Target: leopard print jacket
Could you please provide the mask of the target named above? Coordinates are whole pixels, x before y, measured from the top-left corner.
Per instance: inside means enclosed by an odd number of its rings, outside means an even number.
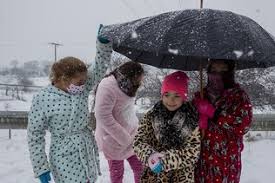
[[[139,125],[138,132],[134,139],[134,143],[133,147],[136,154],[145,166],[143,173],[141,177],[141,183],[194,183],[194,171],[200,152],[200,145],[201,141],[199,128],[197,127],[192,131],[190,133],[183,144],[181,148],[172,148],[168,149],[163,146],[156,138],[152,124],[156,114],[153,109],[144,116]],[[162,159],[163,166],[163,170],[160,174],[156,174],[152,172],[148,165],[148,157],[154,152],[160,152],[164,154],[164,156]],[[188,111],[194,111],[193,109]],[[195,112],[194,115],[198,115]]]

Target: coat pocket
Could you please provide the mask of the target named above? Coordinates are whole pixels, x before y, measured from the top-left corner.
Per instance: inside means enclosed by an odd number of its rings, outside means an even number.
[[[121,153],[122,149],[123,151],[123,146],[120,145],[116,140],[111,137],[111,135],[105,135],[102,139],[102,148],[103,152],[110,155],[111,154],[117,154]]]

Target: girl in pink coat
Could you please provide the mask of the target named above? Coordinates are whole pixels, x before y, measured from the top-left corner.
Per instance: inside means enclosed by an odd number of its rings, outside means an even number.
[[[144,72],[142,66],[138,63],[130,61],[120,66],[104,78],[99,84],[96,92],[95,107],[95,115],[97,124],[95,134],[96,139],[99,149],[102,150],[109,164],[110,178],[112,183],[122,183],[124,171],[124,160],[128,161],[134,173],[135,183],[139,183],[140,176],[142,171],[142,164],[134,153],[132,146],[134,137],[136,134],[138,126],[138,119],[134,110],[135,96],[138,89],[143,78]]]

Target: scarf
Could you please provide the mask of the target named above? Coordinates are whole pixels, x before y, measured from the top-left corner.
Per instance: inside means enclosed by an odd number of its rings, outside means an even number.
[[[137,91],[140,85],[135,85],[130,79],[126,77],[117,69],[113,72],[113,74],[117,81],[119,87],[124,93],[130,97],[135,97]]]
[[[154,118],[152,124],[152,125],[157,139],[164,148],[179,148],[183,146],[187,138],[198,125],[198,115],[196,110],[192,104],[188,103],[184,103],[180,108],[175,111],[169,111],[162,103],[162,101],[160,101],[154,106],[153,111]]]

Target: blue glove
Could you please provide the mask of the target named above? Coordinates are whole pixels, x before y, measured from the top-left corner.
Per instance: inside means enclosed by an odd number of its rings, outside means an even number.
[[[39,178],[41,183],[49,183],[51,180],[50,171],[46,172],[40,175]]]
[[[98,30],[98,36],[97,37],[100,42],[104,44],[106,44],[110,42],[111,41],[106,38],[101,36],[100,37],[100,33],[103,26],[101,23]]]
[[[152,169],[153,172],[157,174],[162,173],[160,172],[164,169],[163,168],[161,161],[160,161],[157,163],[156,164]]]

